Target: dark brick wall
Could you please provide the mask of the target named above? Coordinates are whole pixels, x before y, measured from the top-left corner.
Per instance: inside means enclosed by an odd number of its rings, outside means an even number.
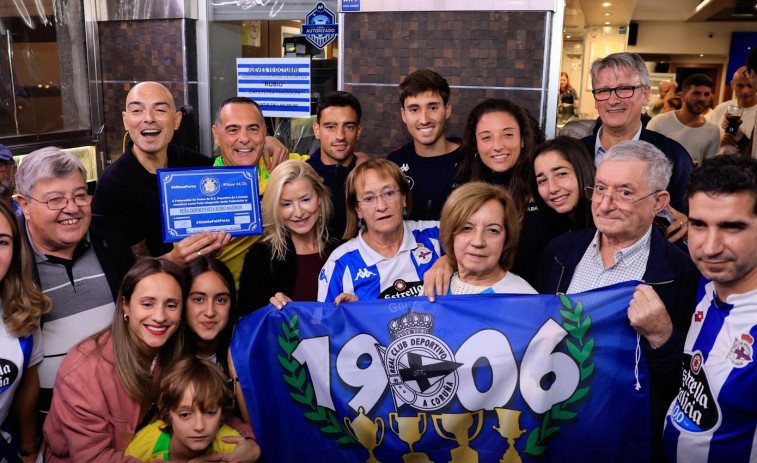
[[[172,19],[170,20],[116,21],[98,23],[103,85],[103,106],[105,121],[105,134],[108,158],[115,159],[122,153],[122,142],[125,131],[123,125],[121,113],[124,107],[126,96],[133,83],[150,80],[160,82],[170,90],[178,106],[189,104],[196,108],[198,107],[196,43],[195,21],[191,20]],[[183,52],[185,45],[188,55],[185,63]],[[197,131],[196,120],[193,130]],[[188,97],[185,102],[185,89]]]
[[[411,140],[400,117],[397,86],[406,75],[418,69],[432,68],[446,78],[452,88],[451,100],[453,108],[447,135],[462,137],[466,118],[470,110],[482,100],[493,97],[513,99],[539,118],[543,84],[542,77],[544,64],[546,12],[394,12],[390,13],[347,13],[343,30],[345,35],[344,66],[344,90],[351,92],[359,99],[363,108],[363,130],[358,150],[380,156]]]

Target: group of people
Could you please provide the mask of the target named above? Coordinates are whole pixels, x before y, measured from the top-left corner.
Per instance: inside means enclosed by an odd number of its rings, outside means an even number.
[[[717,146],[704,148],[698,161],[675,140],[643,126],[641,116],[650,94],[648,70],[638,54],[617,53],[593,62],[591,72],[593,94],[601,123],[593,134],[579,140],[564,136],[546,141],[533,116],[512,100],[482,100],[469,114],[462,140],[447,135],[446,122],[452,111],[447,80],[432,70],[412,71],[399,86],[400,114],[413,140],[378,160],[355,151],[362,128],[360,102],[348,92],[333,92],[320,99],[313,128],[321,146],[308,156],[292,153],[267,133],[261,107],[249,98],[233,97],[220,104],[212,130],[220,155],[216,160],[170,142],[181,119],[169,90],[154,81],[136,84],[127,95],[123,119],[130,140],[123,155],[103,172],[93,198],[88,194],[84,166],[72,155],[50,147],[29,154],[17,170],[11,159],[4,164],[19,191],[16,200],[0,188],[0,278],[5,352],[16,369],[0,399],[0,420],[13,414],[15,427],[1,434],[0,451],[25,461],[97,461],[204,460],[255,461],[260,455],[236,380],[234,365],[244,361],[228,351],[234,325],[241,317],[270,304],[280,308],[292,300],[332,303],[424,295],[496,293],[577,293],[625,281],[641,280],[628,309],[628,321],[640,336],[650,374],[652,461],[722,461],[750,454],[757,426],[756,404],[748,393],[755,377],[751,356],[757,321],[751,313],[757,281],[757,161],[748,157],[716,156]],[[200,232],[170,246],[162,243],[156,170],[169,167],[207,167],[215,166],[258,166],[264,236],[232,238],[224,232]],[[701,423],[687,403],[696,402],[693,380],[709,388],[714,404],[703,405],[709,421]],[[757,50],[751,51],[742,76],[757,88]],[[750,153],[754,132],[746,123],[734,142]],[[699,80],[683,88],[701,94]],[[232,388],[240,408],[235,414]]]

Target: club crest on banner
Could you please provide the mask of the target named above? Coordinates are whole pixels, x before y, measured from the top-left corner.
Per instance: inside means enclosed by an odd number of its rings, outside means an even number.
[[[590,461],[643,461],[649,450],[649,378],[645,357],[635,357],[637,338],[624,315],[637,283],[574,295],[511,295],[441,296],[433,303],[422,297],[332,304],[291,302],[281,310],[258,311],[239,321],[231,345],[232,357],[265,461],[311,461],[319,463],[388,462],[423,463],[514,462],[566,463]],[[397,279],[397,290],[409,291],[411,284]]]

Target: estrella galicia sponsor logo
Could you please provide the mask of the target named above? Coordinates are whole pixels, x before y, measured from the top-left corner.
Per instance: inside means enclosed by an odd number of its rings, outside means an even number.
[[[396,298],[420,296],[422,294],[423,286],[423,282],[419,281],[413,282],[407,282],[398,278],[393,284],[393,285],[381,292],[381,293],[378,297],[379,299],[386,298]]]
[[[452,350],[440,339],[431,334],[434,324],[433,315],[426,313],[409,312],[389,322],[388,327],[391,343],[386,347],[375,345],[383,362],[396,405],[398,400],[421,410],[436,410],[445,406],[455,395],[458,388],[458,377],[457,370],[462,364],[455,361]]]
[[[18,377],[19,372],[18,367],[14,363],[9,360],[0,358],[0,395],[7,389],[15,382]]]
[[[305,24],[301,25],[301,34],[310,42],[319,49],[323,49],[328,44],[336,38],[338,31],[338,25],[336,22],[336,16],[320,1],[314,9],[310,11],[306,17]]]
[[[213,196],[217,194],[220,190],[220,183],[218,179],[209,175],[208,177],[203,177],[200,182],[200,188],[203,194],[207,196]]]
[[[365,268],[359,269],[357,273],[356,274],[354,281],[361,279],[367,278],[371,276],[375,276],[376,274],[372,272],[367,267]]]
[[[702,353],[697,351],[692,354],[684,354],[682,380],[682,385],[670,412],[672,421],[680,428],[692,432],[707,432],[719,426],[720,420],[720,414],[718,406],[711,391],[704,366]]]

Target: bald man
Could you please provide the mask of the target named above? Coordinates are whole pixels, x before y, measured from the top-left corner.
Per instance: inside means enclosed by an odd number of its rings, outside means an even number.
[[[147,81],[136,84],[128,93],[122,117],[125,129],[129,132],[130,140],[123,154],[104,171],[98,182],[93,205],[93,212],[110,217],[118,223],[125,234],[135,256],[165,256],[179,265],[183,265],[200,255],[218,255],[231,238],[223,232],[217,233],[203,232],[186,238],[175,245],[163,242],[157,175],[157,169],[183,167],[210,167],[213,163],[211,158],[184,146],[169,144],[181,121],[181,112],[176,109],[173,97],[168,89],[159,83]],[[271,143],[276,156],[285,156],[289,152],[276,140],[268,136],[266,144]]]
[[[709,121],[716,125],[720,128],[720,143],[719,154],[736,154],[738,149],[732,136],[726,135],[723,125],[726,115],[726,110],[729,105],[737,105],[744,108],[744,112],[741,117],[742,123],[740,127],[745,128],[754,126],[757,113],[757,93],[744,75],[747,67],[743,66],[737,70],[734,74],[730,85],[733,92],[734,98],[718,105],[714,109],[707,117]]]

